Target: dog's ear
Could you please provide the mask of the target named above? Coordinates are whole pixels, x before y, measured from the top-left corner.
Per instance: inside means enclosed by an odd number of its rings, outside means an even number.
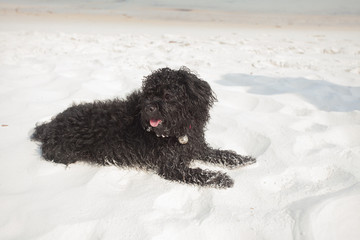
[[[187,95],[189,99],[188,106],[191,113],[193,117],[193,120],[200,124],[204,124],[208,121],[209,117],[209,110],[212,106],[216,99],[216,98],[209,84],[205,81],[198,78],[195,74],[191,73],[189,69],[183,67],[177,72],[181,75],[185,85]]]

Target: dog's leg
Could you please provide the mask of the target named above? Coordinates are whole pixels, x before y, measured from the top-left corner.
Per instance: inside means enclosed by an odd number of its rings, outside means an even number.
[[[223,173],[219,172],[204,170],[197,168],[192,168],[180,166],[178,167],[173,167],[169,168],[165,167],[161,169],[158,174],[165,179],[170,180],[182,182],[190,184],[194,184],[207,187],[228,188],[233,186],[234,182],[229,176]]]
[[[241,166],[249,165],[255,163],[256,159],[250,156],[242,156],[233,151],[213,149],[209,147],[201,155],[199,160],[205,161],[214,164],[219,164],[229,168],[235,168]]]

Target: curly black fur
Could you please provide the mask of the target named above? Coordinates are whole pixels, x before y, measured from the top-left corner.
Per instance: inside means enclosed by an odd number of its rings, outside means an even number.
[[[48,160],[68,165],[77,161],[83,161],[103,165],[113,164],[117,166],[135,167],[153,171],[165,179],[212,187],[225,188],[233,186],[233,180],[224,173],[189,167],[191,160],[201,160],[231,168],[256,162],[254,158],[241,156],[232,151],[211,149],[205,141],[204,134],[205,125],[209,119],[209,110],[216,99],[208,83],[202,80],[185,68],[174,70],[164,68],[156,71],[144,79],[142,89],[134,92],[124,100],[119,99],[74,105],[56,116],[48,123],[36,126],[32,139],[42,142],[41,148],[43,157]],[[178,138],[187,135],[188,143],[180,144]]]

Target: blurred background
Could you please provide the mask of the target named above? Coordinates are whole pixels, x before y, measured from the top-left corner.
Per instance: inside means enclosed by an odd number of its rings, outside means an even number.
[[[166,21],[219,23],[252,25],[290,26],[313,25],[318,25],[322,26],[338,24],[349,27],[360,25],[359,17],[360,13],[360,0],[271,0],[182,0],[69,0],[0,0],[0,15],[10,15],[12,14],[33,16],[56,15],[65,18],[64,14],[78,14],[96,16],[100,21],[102,16],[107,18],[107,20],[146,21]]]
[[[210,0],[15,0],[11,1],[7,0],[1,0],[0,3],[18,4],[27,7],[33,6],[46,8],[59,11],[63,10],[74,11],[101,11],[122,12],[131,7],[138,7],[159,9],[172,8],[178,8],[182,10],[193,10],[197,9],[206,10],[217,10],[243,12],[262,13],[283,13],[318,14],[360,14],[360,1],[356,0],[304,0],[300,1],[294,0]]]

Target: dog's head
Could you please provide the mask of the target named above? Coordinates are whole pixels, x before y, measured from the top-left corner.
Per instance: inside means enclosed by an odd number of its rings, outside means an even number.
[[[188,132],[193,128],[199,128],[203,129],[209,118],[209,110],[216,99],[208,83],[202,80],[185,68],[178,70],[172,70],[168,68],[164,68],[156,71],[144,78],[142,89],[143,94],[141,104],[141,122],[145,130],[154,132],[159,137],[177,137],[186,136]]]

